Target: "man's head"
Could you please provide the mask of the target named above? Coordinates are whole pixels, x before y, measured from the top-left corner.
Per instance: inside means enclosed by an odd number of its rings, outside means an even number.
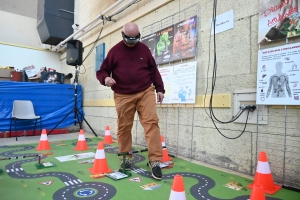
[[[128,22],[130,23],[126,23],[123,27],[122,36],[125,44],[129,47],[134,47],[136,44],[140,39],[140,34],[138,26],[134,23],[132,22]]]

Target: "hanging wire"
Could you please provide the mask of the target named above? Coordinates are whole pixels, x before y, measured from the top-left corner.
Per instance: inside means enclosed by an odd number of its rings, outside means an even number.
[[[213,44],[214,48],[213,67],[213,71],[211,87],[211,92],[209,104],[209,114],[207,113],[205,105],[206,98],[208,86],[208,78],[207,79],[207,84],[204,101],[204,107],[205,111],[213,123],[217,131],[224,137],[228,139],[236,139],[240,137],[244,132],[246,128],[250,111],[252,111],[256,108],[252,109],[249,107],[242,109],[231,119],[227,121],[222,121],[218,119],[215,115],[213,111],[213,99],[216,81],[217,79],[217,62],[216,43],[215,30],[216,24],[216,20],[217,0],[214,0],[213,11],[213,15],[212,19],[211,30],[213,27]],[[248,109],[247,117],[243,131],[237,136],[235,137],[229,137],[223,134],[219,129],[216,124],[216,123],[225,124],[234,122],[234,121],[240,117],[243,112]],[[210,48],[209,50],[209,63],[210,61]],[[208,76],[209,66],[208,65],[207,76],[208,77]],[[210,38],[209,43],[210,45],[211,39],[211,35]]]

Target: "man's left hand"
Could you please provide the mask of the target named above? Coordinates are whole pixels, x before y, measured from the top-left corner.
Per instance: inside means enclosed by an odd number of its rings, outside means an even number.
[[[164,94],[161,92],[157,92],[157,102],[162,103],[164,98]]]

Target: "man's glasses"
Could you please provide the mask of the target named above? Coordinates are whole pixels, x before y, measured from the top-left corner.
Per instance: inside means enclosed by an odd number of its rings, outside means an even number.
[[[122,36],[124,41],[128,44],[136,44],[140,39],[140,33],[136,36],[135,37],[131,37],[124,34],[124,32],[122,32]]]

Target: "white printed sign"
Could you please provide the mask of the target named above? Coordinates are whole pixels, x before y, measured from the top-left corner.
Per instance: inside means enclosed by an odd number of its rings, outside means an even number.
[[[216,16],[215,29],[214,31],[214,29],[212,19],[211,20],[212,26],[211,31],[211,35],[213,35],[215,31],[215,34],[226,31],[226,30],[233,29],[234,25],[234,17],[233,10],[232,10],[230,11],[229,11],[220,15]]]
[[[84,153],[71,155],[56,157],[55,158],[61,162],[71,161],[74,160],[83,159],[95,157],[95,153],[91,152],[86,152],[88,153]]]
[[[300,99],[299,101],[300,91],[300,62],[299,58],[300,54],[300,43],[293,44],[282,46],[261,50],[258,53],[258,59],[257,82],[257,90],[256,103],[262,105],[300,105]]]

